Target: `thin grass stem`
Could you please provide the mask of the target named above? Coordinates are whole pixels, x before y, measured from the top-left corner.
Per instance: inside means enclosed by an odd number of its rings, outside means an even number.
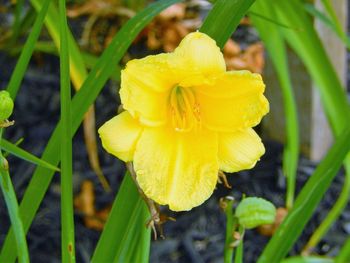
[[[232,207],[234,200],[227,200],[226,203],[225,213],[226,217],[226,235],[225,239],[224,256],[224,263],[231,263],[233,258],[233,249],[232,245],[233,241],[233,233],[235,230],[237,226],[237,221],[233,214],[232,209]]]
[[[72,140],[71,136],[72,130],[71,125],[72,121],[71,116],[71,93],[69,69],[68,37],[68,27],[67,22],[65,0],[59,0],[60,48],[60,83],[61,105],[61,117],[62,127],[60,132],[61,134],[61,238],[62,262],[75,262],[75,251],[74,228],[73,205],[72,169]]]
[[[350,262],[350,237],[348,237],[348,238],[343,246],[340,251],[338,255],[335,259],[335,263],[337,263]]]
[[[25,263],[29,262],[29,256],[27,244],[26,237],[20,215],[17,200],[13,186],[8,170],[8,164],[6,159],[2,156],[2,152],[0,147],[0,185],[7,207],[11,223],[13,227],[18,254],[18,258],[20,263]],[[0,128],[0,142],[2,138],[3,128]]]

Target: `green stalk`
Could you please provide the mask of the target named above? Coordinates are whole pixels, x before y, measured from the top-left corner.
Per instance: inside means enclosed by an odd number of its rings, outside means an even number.
[[[60,41],[61,52],[60,53],[60,83],[61,105],[61,119],[62,127],[60,132],[61,134],[61,224],[62,262],[75,262],[75,250],[74,229],[73,206],[72,166],[72,140],[71,136],[72,132],[71,125],[72,121],[71,116],[71,93],[69,69],[68,37],[68,28],[67,24],[65,0],[60,0],[59,4]]]
[[[235,256],[234,263],[243,263],[243,236],[244,230],[242,226],[239,226],[239,232],[241,235],[241,239],[236,249],[235,250]]]
[[[15,236],[16,245],[18,253],[19,263],[25,263],[29,262],[29,256],[25,233],[24,230],[19,211],[18,204],[13,186],[8,170],[8,164],[6,159],[2,156],[2,152],[0,147],[0,186],[3,193],[9,214],[11,223],[13,227]],[[3,128],[0,128],[0,142],[2,138]]]
[[[234,216],[232,211],[232,207],[234,200],[227,200],[225,212],[226,218],[226,234],[224,252],[224,263],[230,263],[232,262],[233,254],[233,248],[231,247],[233,240],[233,233],[235,230],[237,223],[237,221]]]

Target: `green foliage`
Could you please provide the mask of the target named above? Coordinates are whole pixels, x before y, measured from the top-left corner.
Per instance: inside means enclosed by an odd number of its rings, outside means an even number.
[[[337,173],[346,155],[350,149],[350,125],[337,139],[335,143],[315,171],[301,191],[298,196],[293,207],[288,214],[266,247],[259,259],[258,263],[269,263],[280,262],[292,247],[295,242],[303,230],[306,224],[309,220],[323,196],[329,187],[334,177]]]
[[[51,170],[59,172],[61,170],[60,169],[45,161],[41,159],[22,149],[16,145],[11,143],[4,139],[3,138],[0,142],[0,146],[3,150],[16,156],[31,163],[38,165]]]
[[[18,207],[18,204],[14,188],[11,179],[9,172],[9,166],[7,160],[3,156],[1,146],[0,149],[0,187],[5,200],[9,215],[12,226],[14,227],[15,245],[14,249],[19,251],[19,263],[29,263],[29,256],[27,244],[26,237]],[[3,128],[0,128],[0,141],[2,140]]]
[[[286,53],[285,42],[280,32],[279,27],[281,26],[275,24],[271,21],[258,16],[251,16],[252,21],[265,45],[275,69],[279,80],[282,93],[286,124],[286,141],[283,154],[283,170],[287,180],[286,208],[291,208],[294,200],[295,184],[299,152],[299,129],[297,111],[297,107],[294,94],[288,67],[288,63]],[[253,5],[252,10],[261,14],[265,17],[275,17],[274,9],[262,1],[258,1]]]

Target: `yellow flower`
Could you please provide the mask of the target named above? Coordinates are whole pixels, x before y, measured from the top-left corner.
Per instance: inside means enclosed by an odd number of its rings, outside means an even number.
[[[233,172],[252,168],[264,153],[265,149],[259,137],[251,127],[255,126],[269,110],[269,103],[263,95],[265,86],[260,75],[244,71],[233,71],[227,72],[223,56],[213,39],[202,33],[197,32],[188,34],[173,53],[155,55],[129,61],[121,74],[121,87],[120,94],[122,103],[126,111],[106,122],[99,130],[104,148],[110,153],[125,161],[133,161],[138,183],[147,196],[162,205],[168,205],[171,210],[177,211],[188,210],[203,203],[212,194],[218,180],[218,171]]]

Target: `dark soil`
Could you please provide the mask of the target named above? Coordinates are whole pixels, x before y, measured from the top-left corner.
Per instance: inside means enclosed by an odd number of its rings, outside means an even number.
[[[172,214],[177,222],[168,222],[164,227],[166,239],[152,242],[151,263],[164,262],[223,262],[223,253],[225,234],[225,217],[218,207],[219,198],[230,194],[239,200],[242,195],[263,197],[273,202],[277,207],[283,206],[286,183],[281,171],[281,158],[283,146],[275,142],[265,141],[267,152],[254,169],[227,176],[233,189],[229,190],[220,185],[211,198],[201,206],[187,212]],[[24,137],[21,147],[40,157],[59,118],[59,62],[55,56],[36,54],[26,74],[15,105],[15,111],[12,117],[16,122],[14,126],[7,129],[5,138],[13,142]],[[28,242],[32,262],[60,262],[60,191],[59,174],[56,174],[28,233]],[[125,170],[123,163],[107,153],[99,146],[99,156],[103,170],[113,189],[112,193],[106,194],[89,166],[83,138],[83,133],[80,127],[74,139],[74,188],[77,193],[83,180],[89,179],[95,182],[97,209],[104,208],[112,202],[117,192]],[[299,252],[312,232],[325,216],[334,203],[343,185],[343,172],[340,172],[304,231],[302,236],[294,248],[292,254]],[[340,218],[317,248],[317,253],[332,256],[336,255],[347,234],[350,235],[350,208],[349,205]],[[80,214],[75,213],[77,262],[88,262],[99,238],[100,232],[86,228]],[[119,100],[117,93],[118,84],[109,82],[96,101],[96,111],[97,127],[115,115]],[[9,155],[10,171],[18,198],[21,199],[30,180],[35,166]],[[259,235],[255,230],[248,230],[245,236],[244,249],[244,262],[255,262],[269,238]],[[5,88],[15,65],[16,59],[3,53],[0,56],[0,88]],[[302,157],[298,169],[297,188],[298,192],[317,166]],[[3,198],[0,195],[0,248],[2,244],[10,224]],[[239,30],[237,34],[245,35]]]

